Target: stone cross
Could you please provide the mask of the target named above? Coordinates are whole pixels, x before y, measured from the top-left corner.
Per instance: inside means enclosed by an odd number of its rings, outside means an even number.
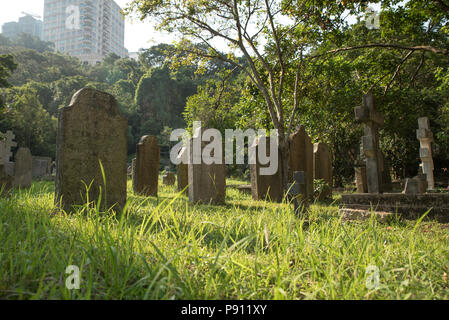
[[[382,193],[382,183],[383,159],[379,145],[379,128],[383,126],[384,122],[383,116],[377,112],[374,101],[374,98],[371,92],[370,92],[363,96],[363,105],[354,108],[356,121],[364,124],[364,135],[362,138],[363,153],[366,159],[366,169],[368,193]]]
[[[431,143],[434,141],[432,132],[430,130],[430,125],[428,117],[422,117],[418,119],[419,130],[417,128],[417,138],[420,142],[420,150],[419,150],[421,161],[420,167],[422,168],[422,172],[426,175],[427,179],[427,185],[428,190],[434,190],[434,173],[433,175],[434,165],[432,155]]]
[[[12,131],[8,131],[4,134],[0,132],[0,164],[5,164],[11,161],[9,160],[12,156],[11,148],[17,146],[17,143],[13,141],[15,137],[15,136]]]
[[[287,196],[293,200],[294,206],[294,213],[299,214],[301,209],[307,206],[308,195],[307,184],[307,173],[303,171],[293,171],[293,183],[289,183],[287,186],[288,193]]]

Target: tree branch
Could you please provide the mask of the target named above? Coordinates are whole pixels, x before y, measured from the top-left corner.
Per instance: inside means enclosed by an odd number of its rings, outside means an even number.
[[[385,96],[391,85],[394,81],[397,75],[399,74],[401,67],[406,60],[416,51],[412,50],[410,51],[409,51],[407,55],[403,58],[397,66],[396,70],[389,82],[385,88],[384,93],[383,95]]]
[[[437,54],[448,55],[449,51],[448,49],[440,49],[430,46],[406,46],[395,44],[384,44],[372,43],[374,44],[369,44],[350,47],[340,48],[328,51],[324,53],[316,55],[309,56],[310,59],[314,59],[330,54],[335,54],[341,52],[349,51],[353,50],[369,48],[385,48],[394,49],[420,51],[425,51],[432,52]]]

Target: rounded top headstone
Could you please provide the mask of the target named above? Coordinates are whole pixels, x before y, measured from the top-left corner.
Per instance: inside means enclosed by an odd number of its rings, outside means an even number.
[[[155,136],[151,136],[147,135],[146,136],[142,136],[139,142],[139,144],[147,144],[152,143],[150,144],[157,143],[157,138]]]
[[[121,115],[118,106],[116,99],[111,94],[91,88],[82,88],[74,94],[68,107],[71,108],[81,105],[87,105],[91,107],[97,107],[103,109],[109,113],[113,116]]]

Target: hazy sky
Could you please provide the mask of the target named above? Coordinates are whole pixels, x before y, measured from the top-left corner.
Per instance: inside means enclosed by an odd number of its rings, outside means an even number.
[[[138,51],[139,48],[146,48],[159,43],[172,43],[175,38],[165,33],[156,32],[149,21],[141,22],[135,18],[126,17],[125,32],[125,47],[131,52]],[[44,0],[0,0],[0,25],[6,22],[17,21],[20,16],[23,16],[22,12],[39,15],[43,18],[43,14]],[[115,0],[123,9],[132,0]],[[377,10],[379,10],[379,5],[373,5],[371,6]],[[354,18],[351,19],[355,22]]]
[[[132,21],[127,16],[126,20],[125,31],[125,47],[131,52],[138,51],[139,48],[148,47],[161,42],[168,43],[172,42],[173,38],[168,35],[157,32],[153,30],[151,23],[147,22],[141,22],[136,19]],[[39,15],[43,18],[43,14],[44,0],[14,0],[10,1],[4,0],[0,0],[0,25],[6,22],[17,21],[20,16],[23,16],[22,12]],[[131,0],[115,0],[123,9]]]

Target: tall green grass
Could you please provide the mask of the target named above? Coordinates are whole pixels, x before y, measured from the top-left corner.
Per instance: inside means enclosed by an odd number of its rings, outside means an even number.
[[[52,183],[38,182],[29,191],[15,191],[10,198],[0,199],[0,299],[448,299],[449,235],[447,225],[420,221],[378,223],[375,219],[363,222],[341,222],[336,204],[313,204],[308,212],[299,217],[294,215],[292,206],[251,200],[250,196],[231,189],[227,189],[227,205],[221,206],[190,204],[185,196],[177,193],[175,187],[161,186],[158,198],[147,198],[128,193],[129,202],[125,211],[117,214],[86,206],[71,215],[54,214],[54,189]],[[68,276],[65,272],[68,265],[78,265],[81,272],[81,285],[79,290],[68,290],[64,284]],[[367,266],[376,266],[379,271],[379,288],[367,286]]]

